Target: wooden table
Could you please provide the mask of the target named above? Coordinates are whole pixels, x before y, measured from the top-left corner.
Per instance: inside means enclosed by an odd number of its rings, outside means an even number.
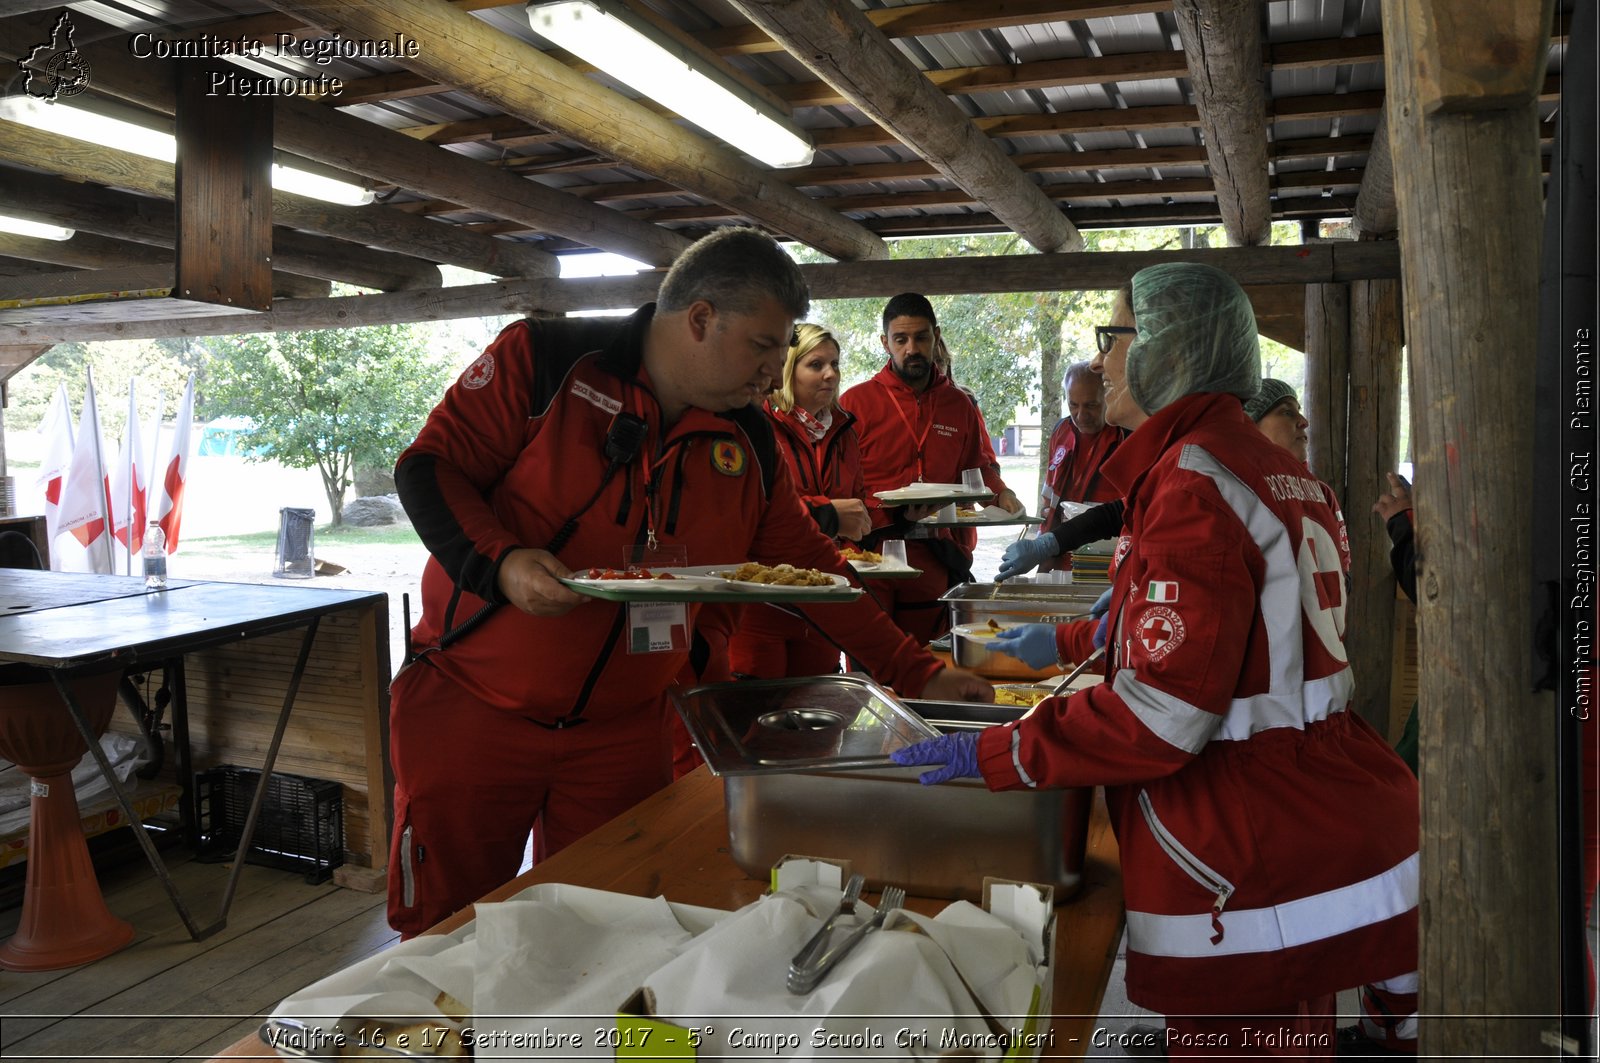
[[[767,882],[747,877],[729,857],[722,783],[703,766],[482,899],[501,901],[536,883],[560,882],[646,897],[663,896],[674,902],[731,910],[749,903],[765,893]],[[1071,900],[1056,907],[1054,989],[1051,1005],[1053,1042],[1043,1053],[1046,1058],[1079,1058],[1085,1053],[1120,940],[1123,918],[1118,852],[1102,800],[1097,797],[1090,825],[1081,889]],[[270,1054],[254,1036],[243,1039],[218,1058],[251,1058]],[[430,934],[455,930],[474,916],[470,907],[439,923]],[[949,901],[911,898],[906,907],[927,914],[936,913]]]
[[[276,758],[321,618],[330,613],[384,602],[385,596],[374,592],[340,591],[291,585],[253,585],[172,580],[165,591],[147,593],[141,577],[8,569],[0,594],[0,664],[25,664],[45,669],[54,681],[65,711],[77,726],[177,912],[194,938],[201,939],[226,925],[226,917],[268,786]],[[117,779],[63,677],[119,670],[154,661],[180,660],[186,654],[260,635],[303,629],[300,647],[262,767],[260,783],[243,826],[240,849],[215,922],[203,927],[195,922],[176,889],[121,781]],[[186,706],[180,685],[174,704],[174,731],[189,822],[193,821]]]

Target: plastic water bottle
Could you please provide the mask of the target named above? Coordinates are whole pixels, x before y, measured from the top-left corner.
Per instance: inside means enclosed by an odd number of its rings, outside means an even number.
[[[165,590],[167,586],[167,565],[166,546],[164,533],[158,522],[151,521],[147,530],[142,551],[143,570],[146,590],[151,591]]]

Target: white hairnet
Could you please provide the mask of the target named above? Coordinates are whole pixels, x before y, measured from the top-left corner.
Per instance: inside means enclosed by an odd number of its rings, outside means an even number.
[[[1244,290],[1228,274],[1205,264],[1182,262],[1161,264],[1140,270],[1132,277],[1132,307],[1137,333],[1127,355],[1126,377],[1132,398],[1145,413],[1153,413],[1184,396],[1200,393],[1228,393],[1248,401],[1260,388],[1260,357],[1255,316]]]

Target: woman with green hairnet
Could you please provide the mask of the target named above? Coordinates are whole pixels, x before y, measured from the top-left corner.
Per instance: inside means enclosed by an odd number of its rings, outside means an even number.
[[[1107,419],[1133,432],[1103,469],[1126,499],[1125,524],[1113,560],[1105,683],[1043,702],[1017,722],[919,743],[893,754],[898,763],[943,765],[922,775],[925,784],[976,776],[994,790],[1104,785],[1121,850],[1128,938],[1127,988],[1130,1001],[1168,1016],[1164,1042],[1169,1057],[1332,1055],[1336,992],[1353,985],[1407,976],[1417,964],[1418,798],[1416,780],[1377,734],[1349,708],[1354,687],[1343,642],[1348,546],[1334,499],[1291,454],[1262,442],[1241,404],[1260,390],[1255,318],[1242,288],[1222,271],[1191,262],[1141,269],[1113,324],[1131,338],[1096,361],[1105,379]],[[1079,621],[1056,631],[1062,661],[1090,656],[1095,621]]]

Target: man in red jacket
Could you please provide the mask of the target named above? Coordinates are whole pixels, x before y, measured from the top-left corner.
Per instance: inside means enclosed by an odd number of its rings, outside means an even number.
[[[1059,503],[1066,502],[1104,503],[1116,500],[1116,491],[1101,473],[1101,467],[1127,435],[1126,430],[1108,424],[1105,418],[1102,377],[1092,371],[1090,362],[1078,362],[1068,368],[1063,379],[1069,413],[1054,428],[1047,444],[1049,460],[1041,486],[1038,515],[1045,521],[1039,530],[1041,535],[1050,532],[1065,520]],[[1050,556],[1039,564],[1039,571],[1046,572],[1059,567],[1059,558]],[[1097,330],[1097,340],[1114,338],[1112,334]]]
[[[661,284],[658,300],[625,319],[522,321],[509,325],[449,390],[395,470],[400,498],[431,555],[422,577],[422,615],[412,635],[419,652],[393,681],[390,729],[396,786],[388,907],[390,925],[412,936],[514,876],[531,829],[537,858],[560,849],[671,780],[665,689],[708,656],[693,644],[699,607],[679,604],[680,618],[657,624],[655,613],[579,595],[558,581],[576,571],[669,557],[681,564],[788,563],[847,575],[849,570],[804,508],[758,403],[782,365],[795,321],[808,307],[806,286],[792,260],[768,237],[752,229],[727,229],[708,237],[681,255]],[[993,698],[986,682],[947,668],[896,629],[868,597],[805,608],[810,621],[848,647],[880,679],[909,696]]]
[[[890,360],[873,378],[844,392],[839,405],[857,418],[862,464],[875,531],[870,543],[897,538],[907,539],[907,561],[923,575],[877,589],[898,626],[923,643],[942,634],[949,624],[949,608],[939,599],[949,588],[971,578],[972,550],[947,528],[918,527],[915,522],[933,511],[925,507],[885,507],[872,495],[918,482],[960,483],[965,469],[980,468],[986,485],[995,495],[994,504],[1018,514],[1024,507],[1002,480],[976,404],[934,364],[934,347],[940,335],[932,304],[921,294],[903,293],[890,300],[883,311],[881,342]]]

